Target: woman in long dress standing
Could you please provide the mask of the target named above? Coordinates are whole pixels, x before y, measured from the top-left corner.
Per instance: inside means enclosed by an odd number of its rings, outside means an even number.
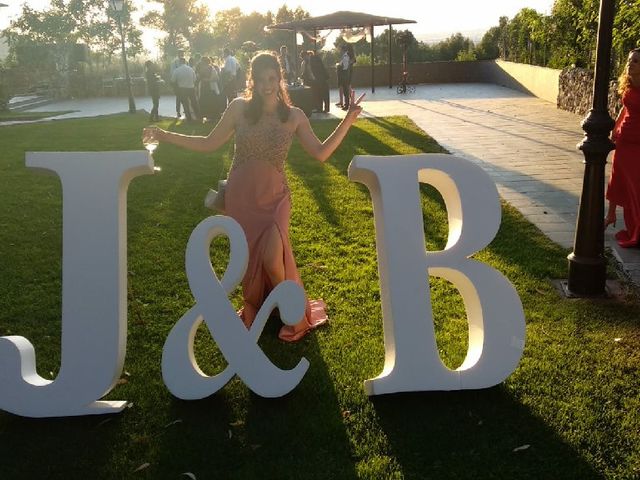
[[[340,144],[362,110],[359,104],[364,95],[355,100],[353,90],[349,111],[333,133],[323,142],[316,137],[304,112],[291,104],[284,83],[282,67],[273,53],[260,53],[253,58],[246,98],[239,98],[232,101],[219,122],[208,136],[188,136],[152,127],[145,129],[144,135],[155,137],[160,142],[165,142],[200,152],[212,152],[223,145],[235,132],[235,150],[225,195],[225,213],[238,221],[244,230],[249,247],[249,264],[242,282],[244,306],[241,316],[245,326],[250,326],[268,293],[283,280],[292,280],[302,286],[289,240],[288,232],[291,209],[291,197],[285,174],[285,162],[294,134],[308,154],[324,163]],[[324,301],[307,301],[305,316],[296,326],[283,325],[278,335],[280,339],[291,342],[299,340],[307,333],[327,321]]]
[[[617,118],[612,136],[615,146],[610,179],[606,196],[609,202],[608,212],[605,221],[605,228],[612,223],[615,227],[616,219],[616,206],[620,205],[623,209],[625,228],[615,234],[616,239],[621,247],[640,247],[640,48],[636,48],[629,53],[628,62],[620,79],[620,91],[622,95],[623,107]]]

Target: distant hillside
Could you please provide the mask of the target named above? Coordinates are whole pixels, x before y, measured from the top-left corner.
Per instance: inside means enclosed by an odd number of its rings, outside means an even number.
[[[415,38],[419,41],[423,42],[427,44],[434,44],[444,40],[457,33],[457,32],[439,32],[435,33],[414,33]],[[474,42],[479,42],[487,31],[487,29],[476,29],[472,30],[458,32],[460,33],[465,37],[469,38]]]

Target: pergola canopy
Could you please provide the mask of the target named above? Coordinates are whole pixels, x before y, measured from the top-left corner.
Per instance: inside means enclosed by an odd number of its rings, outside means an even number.
[[[373,26],[415,23],[417,21],[398,18],[378,16],[364,13],[347,11],[340,11],[331,14],[272,25],[267,27],[268,29],[291,30],[297,31],[304,30],[313,30],[336,29]]]
[[[388,26],[391,31],[392,24],[402,24],[417,23],[417,21],[399,18],[379,16],[364,13],[347,11],[340,11],[334,13],[316,17],[306,18],[301,20],[276,24],[267,27],[268,30],[289,30],[294,32],[303,31],[337,29],[361,27],[368,27],[371,40],[371,86],[372,92],[375,92],[374,78],[374,26]],[[389,87],[392,88],[392,70],[391,47],[389,49]],[[391,35],[389,35],[389,42],[391,45]]]

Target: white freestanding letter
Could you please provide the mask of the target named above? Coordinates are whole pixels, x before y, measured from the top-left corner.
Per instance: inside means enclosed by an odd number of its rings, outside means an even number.
[[[152,159],[145,151],[130,152],[85,152],[27,153],[27,166],[55,172],[61,178],[63,197],[62,309],[62,358],[60,371],[55,381],[46,380],[36,373],[34,346],[25,338],[18,336],[0,337],[0,408],[18,415],[33,417],[48,417],[111,413],[121,411],[126,401],[97,401],[113,388],[122,371],[126,347],[127,302],[126,295],[126,194],[128,185],[135,176],[154,173]]]
[[[186,253],[186,268],[189,284],[197,302],[175,325],[166,340],[162,358],[162,373],[165,384],[174,395],[182,399],[199,399],[213,394],[226,385],[236,373],[254,393],[270,398],[283,396],[295,388],[303,378],[310,363],[303,357],[292,370],[283,370],[274,365],[256,343],[271,313],[277,306],[283,323],[294,325],[304,318],[306,299],[302,288],[293,281],[283,281],[273,289],[262,304],[251,327],[248,331],[234,310],[228,296],[242,279],[246,270],[249,254],[245,235],[240,224],[230,217],[220,216],[207,217],[194,229],[188,243]],[[198,328],[204,321],[229,364],[221,373],[211,376],[205,375],[199,367],[194,357],[194,339]],[[227,235],[230,243],[230,261],[221,281],[211,265],[209,253],[211,241],[218,235]]]
[[[410,391],[477,389],[486,388],[501,382],[516,368],[524,348],[525,326],[522,305],[515,290],[505,277],[492,268],[469,257],[489,244],[497,232],[500,224],[500,207],[498,193],[490,177],[481,168],[462,158],[441,154],[375,157],[356,156],[349,167],[349,178],[366,185],[370,191],[374,207],[385,344],[385,365],[381,375],[364,383],[368,395]],[[464,300],[469,328],[469,348],[463,364],[454,371],[445,367],[439,356],[435,338],[429,284],[429,275],[442,277],[456,286]],[[429,183],[440,192],[446,205],[449,223],[448,243],[443,251],[426,252],[423,230],[419,183]]]

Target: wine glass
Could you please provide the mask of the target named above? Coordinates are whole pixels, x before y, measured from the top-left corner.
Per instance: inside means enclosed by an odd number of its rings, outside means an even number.
[[[153,154],[159,143],[159,141],[153,133],[153,131],[149,129],[145,129],[143,133],[142,142],[145,148],[149,153],[149,154]],[[154,171],[158,172],[162,170],[158,165],[153,167]]]
[[[151,130],[145,129],[143,135],[142,142],[144,146],[151,155],[158,146],[159,142],[156,136],[152,132]]]

